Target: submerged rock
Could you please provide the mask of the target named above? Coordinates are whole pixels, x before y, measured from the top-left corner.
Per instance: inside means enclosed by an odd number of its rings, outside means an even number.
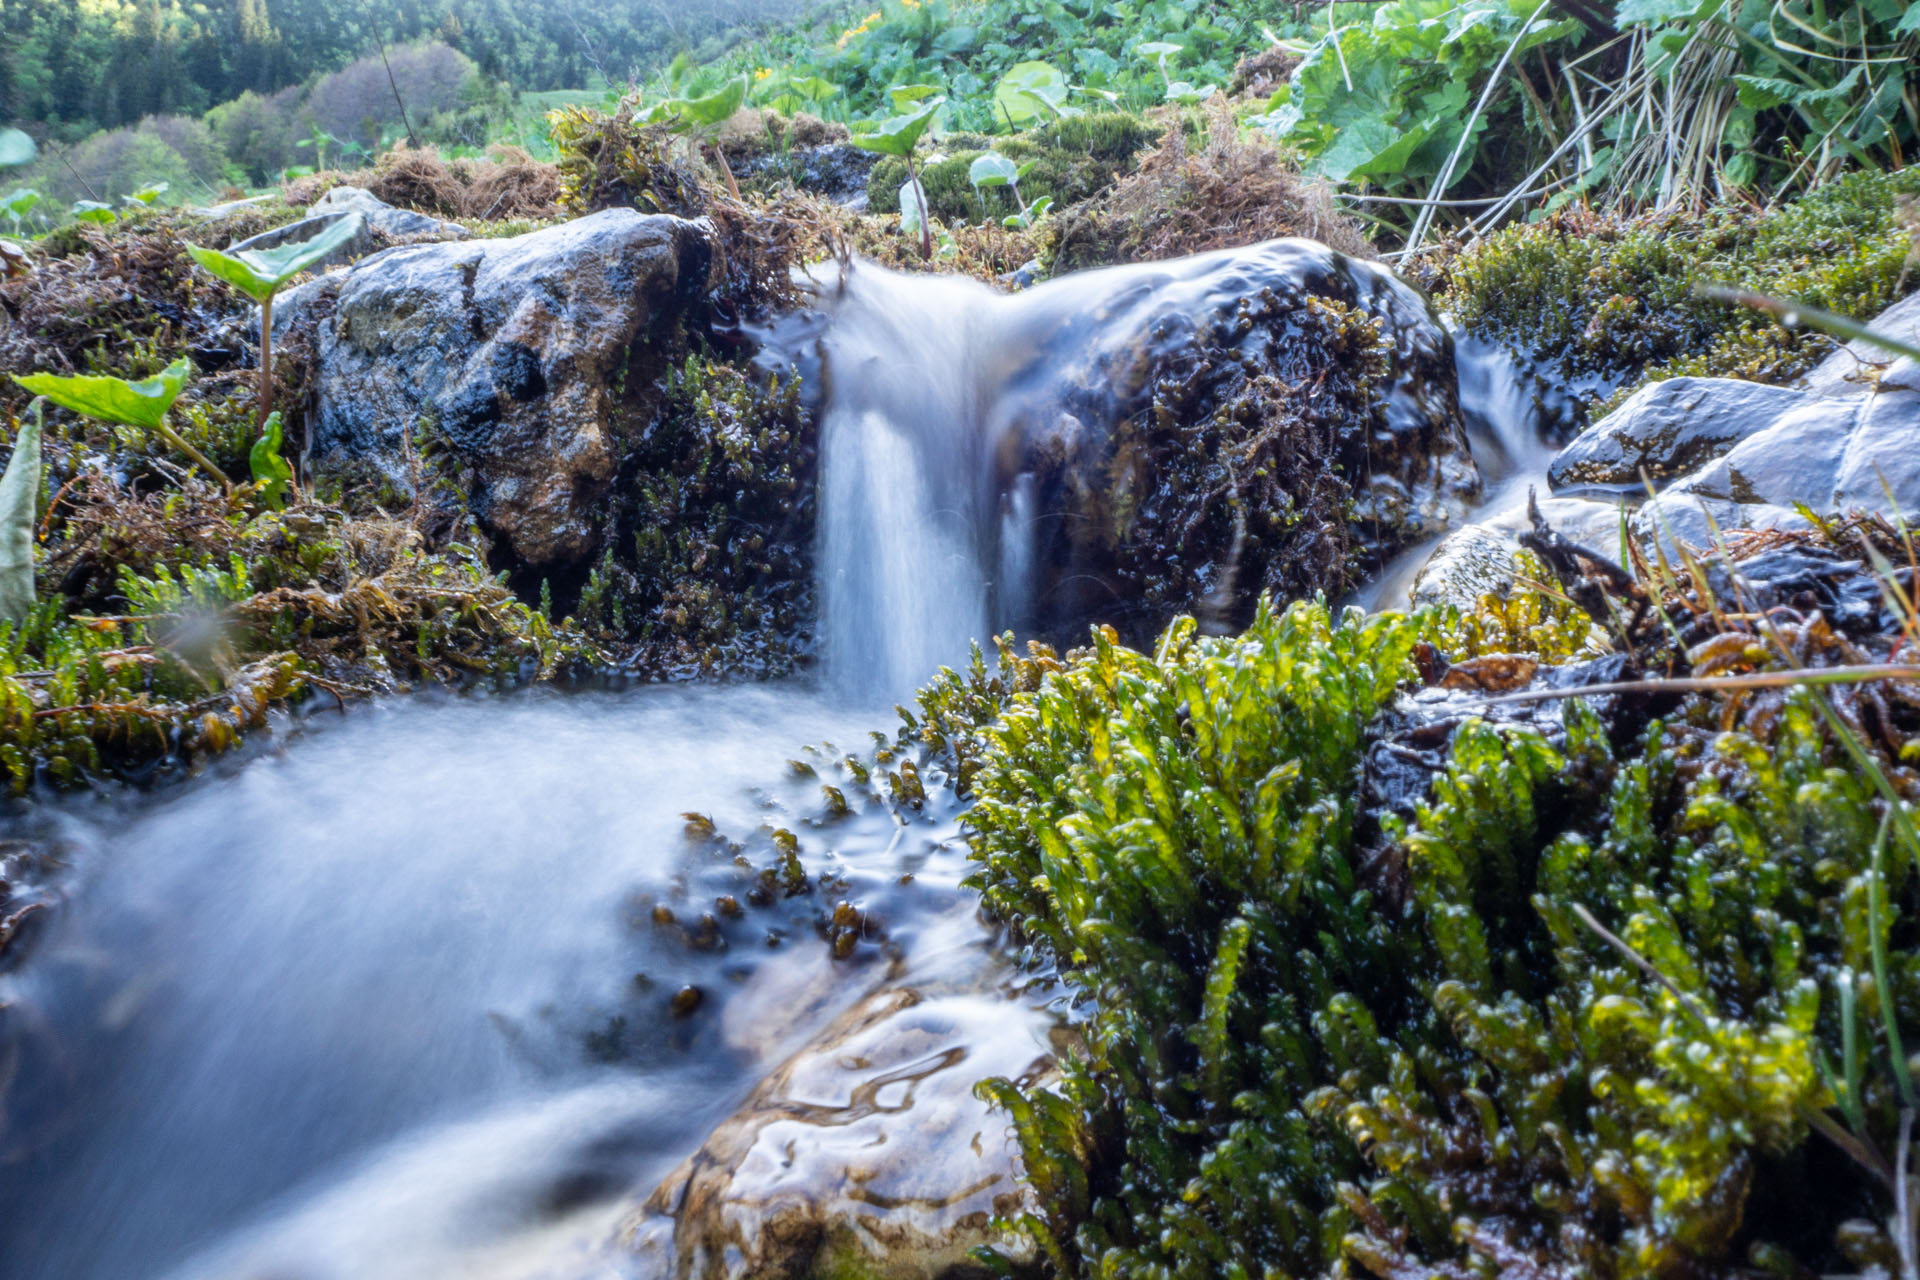
[[[416,431],[449,452],[471,510],[522,564],[543,570],[573,566],[595,550],[596,511],[611,489],[619,459],[613,427],[618,382],[652,340],[671,347],[669,329],[708,287],[713,257],[708,227],[669,216],[611,210],[515,238],[399,247],[362,259],[349,270],[295,290],[278,309],[277,327],[312,326],[316,355],[309,444],[315,456],[370,460],[399,487],[411,484]]]
[[[996,1230],[993,1219],[1034,1211],[1006,1118],[973,1095],[975,1081],[999,1074],[1032,1085],[1051,1064],[1046,1052],[1024,1034],[1007,1035],[1007,1006],[994,999],[925,996],[914,990],[890,987],[868,997],[766,1079],[737,1114],[714,1131],[700,1150],[664,1181],[621,1233],[636,1251],[679,1280],[797,1280],[810,1276],[868,1276],[904,1280],[991,1274],[968,1259],[970,1249],[989,1244],[1015,1260],[1031,1259],[1033,1244],[1023,1235]]]

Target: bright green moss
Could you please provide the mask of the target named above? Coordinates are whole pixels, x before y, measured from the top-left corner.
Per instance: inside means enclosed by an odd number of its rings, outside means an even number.
[[[1150,658],[1104,637],[1009,705],[984,736],[969,827],[985,900],[1093,997],[1085,1048],[1053,1092],[984,1085],[1009,1111],[1046,1211],[1026,1224],[1065,1275],[1728,1276],[1752,1263],[1837,1271],[1886,1253],[1889,1196],[1868,1172],[1808,1126],[1849,1116],[1862,1142],[1892,1152],[1900,1106],[1871,972],[1877,935],[1904,1043],[1920,1037],[1920,974],[1909,854],[1877,858],[1875,788],[1840,748],[1806,689],[1751,715],[1705,700],[1622,740],[1578,701],[1529,722],[1460,722],[1427,797],[1402,816],[1357,811],[1369,720],[1413,677],[1414,646],[1463,634],[1459,619],[1344,616],[1308,603],[1261,613],[1243,636],[1206,639],[1177,622]],[[1396,861],[1361,864],[1362,830],[1377,821]],[[1549,652],[1571,644],[1546,607],[1520,631],[1543,626]],[[1512,618],[1470,629],[1481,638],[1516,635]],[[1582,910],[1634,950],[1628,957],[1581,918]],[[1836,991],[1856,990],[1845,1032]]]
[[[1867,320],[1920,282],[1920,273],[1907,268],[1913,245],[1898,200],[1920,194],[1920,166],[1888,174],[1853,173],[1794,202],[1760,214],[1725,208],[1698,215],[1667,213],[1624,221],[1575,212],[1495,232],[1446,267],[1439,300],[1470,330],[1509,347],[1535,362],[1545,384],[1602,401],[1645,381],[1688,373],[1787,382],[1805,372],[1833,347],[1832,339],[1811,330],[1788,331],[1758,311],[1704,299],[1695,290],[1702,283],[1738,285]],[[1585,406],[1576,401],[1568,409],[1566,426],[1585,421]]]
[[[976,191],[968,177],[973,160],[993,149],[1020,164],[1033,163],[1033,168],[1020,185],[1020,194],[1029,202],[1051,196],[1061,208],[1094,195],[1132,167],[1133,156],[1157,139],[1160,129],[1139,117],[1112,111],[1061,119],[1022,134],[996,138],[960,134],[941,140],[942,158],[925,164],[920,174],[931,212],[943,221],[998,219],[1019,210],[1010,191],[1000,187]],[[899,211],[899,188],[908,180],[904,161],[888,157],[875,165],[869,179],[869,209],[877,214]]]

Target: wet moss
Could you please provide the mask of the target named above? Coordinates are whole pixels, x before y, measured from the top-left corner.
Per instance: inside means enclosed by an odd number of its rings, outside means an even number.
[[[1452,260],[1426,268],[1439,300],[1469,330],[1506,346],[1529,361],[1542,385],[1574,392],[1559,414],[1563,430],[1583,426],[1594,403],[1626,394],[1643,381],[1690,373],[1786,383],[1803,374],[1834,347],[1833,340],[1812,330],[1786,330],[1762,313],[1701,297],[1696,287],[1705,283],[1736,285],[1867,320],[1920,284],[1920,274],[1908,269],[1912,243],[1900,202],[1920,196],[1920,167],[1885,174],[1857,173],[1837,180],[1791,203],[1762,212],[1733,208],[1617,219],[1577,210],[1496,232]]]
[[[1516,655],[1467,648],[1521,642],[1547,619],[1537,663],[1565,662],[1575,620],[1558,605],[1466,626],[1457,614],[1345,616],[1308,603],[1262,611],[1242,635],[1205,638],[1185,619],[1142,654],[1105,632],[984,728],[968,828],[985,901],[1090,997],[1085,1046],[1054,1089],[984,1085],[1008,1109],[1045,1211],[1023,1223],[1063,1273],[1671,1277],[1842,1270],[1888,1253],[1892,1192],[1870,1166],[1898,1143],[1905,1058],[1884,1048],[1920,1034],[1920,885],[1907,844],[1920,699],[1912,685],[1490,705]],[[1619,600],[1616,637],[1663,671],[1740,671],[1873,660],[1901,645],[1913,620],[1844,612],[1761,636],[1768,588],[1765,556],[1821,561],[1811,598],[1875,580],[1866,564],[1829,549],[1761,542],[1733,550],[1743,576],[1712,565]],[[1357,782],[1412,759],[1419,787],[1403,812],[1375,814]],[[1630,670],[1625,652],[1596,664],[1563,666],[1558,683],[1590,683]],[[1393,856],[1368,859],[1375,824]],[[1442,679],[1448,656],[1467,680]]]

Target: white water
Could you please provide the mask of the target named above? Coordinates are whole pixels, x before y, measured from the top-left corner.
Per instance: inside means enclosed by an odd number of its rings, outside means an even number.
[[[912,954],[908,978],[975,974],[991,961],[969,900],[956,890],[964,859],[948,825],[899,832],[879,813],[816,835],[817,787],[782,782],[786,760],[823,736],[853,747],[873,724],[800,687],[767,686],[470,699],[424,697],[369,707],[148,806],[79,805],[57,812],[76,878],[29,964],[0,980],[7,1035],[25,1054],[0,1134],[0,1274],[12,1280],[295,1280],[584,1274],[622,1205],[698,1144],[762,1074],[880,978],[877,967],[833,966],[806,922],[778,908],[750,912],[721,953],[695,953],[651,925],[644,903],[690,871],[682,811],[701,811],[741,836],[770,819],[800,830],[810,869],[838,867]],[[809,1003],[732,1018],[729,997],[777,975],[807,975]],[[710,993],[700,1015],[676,1021],[665,1003],[686,982]],[[592,1052],[618,1017],[617,1052]],[[778,950],[760,941],[769,927],[789,934]]]

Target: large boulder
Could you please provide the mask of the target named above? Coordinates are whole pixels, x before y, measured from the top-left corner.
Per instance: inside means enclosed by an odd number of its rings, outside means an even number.
[[[596,511],[613,484],[619,452],[612,435],[617,384],[653,340],[665,345],[682,312],[708,289],[714,258],[708,225],[628,210],[607,210],[583,219],[510,239],[410,245],[377,253],[291,293],[278,309],[277,328],[310,327],[317,354],[309,447],[316,456],[370,461],[401,487],[411,482],[412,435],[424,425],[451,453],[472,511],[521,564],[543,571],[575,566],[596,549]]]
[[[1025,1237],[996,1229],[994,1220],[1037,1210],[1004,1116],[974,1095],[975,1082],[993,1076],[1033,1080],[1051,1064],[1041,1031],[1050,1021],[991,996],[931,996],[895,986],[869,996],[766,1079],[737,1114],[717,1128],[701,1149],[665,1180],[622,1231],[623,1240],[658,1274],[681,1280],[799,1280],[812,1276],[859,1276],[925,1280],[992,1274],[967,1257],[976,1246],[992,1245],[1014,1260],[1032,1259],[1032,1244]]]

